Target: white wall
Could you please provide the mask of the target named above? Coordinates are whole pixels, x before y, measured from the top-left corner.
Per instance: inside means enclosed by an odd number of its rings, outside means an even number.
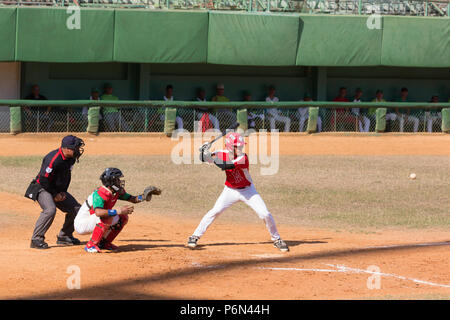
[[[18,99],[20,95],[20,62],[0,62],[0,99]],[[9,132],[9,107],[0,106],[0,132]]]

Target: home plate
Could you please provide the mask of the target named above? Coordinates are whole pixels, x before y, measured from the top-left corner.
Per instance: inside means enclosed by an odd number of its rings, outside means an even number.
[[[251,256],[259,258],[273,258],[284,257],[284,255],[280,254],[255,254],[251,255]]]

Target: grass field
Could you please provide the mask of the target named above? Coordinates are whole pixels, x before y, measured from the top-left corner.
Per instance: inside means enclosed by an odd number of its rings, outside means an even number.
[[[441,156],[281,156],[279,173],[272,176],[261,176],[258,166],[252,166],[251,171],[255,184],[272,213],[282,223],[362,230],[369,231],[374,228],[406,227],[411,228],[450,228],[450,205],[446,172],[450,172],[450,157]],[[140,209],[151,210],[174,216],[199,217],[211,207],[223,188],[224,174],[216,168],[208,165],[174,165],[168,156],[128,156],[120,155],[113,158],[100,156],[83,156],[79,164],[74,167],[72,184],[70,190],[80,202],[99,185],[98,176],[108,166],[115,166],[123,169],[128,190],[133,193],[141,192],[145,186],[150,184],[160,186],[164,191],[160,199],[151,204],[144,204]],[[0,175],[5,178],[0,187],[0,191],[22,194],[30,180],[40,168],[41,157],[0,157]],[[223,218],[238,221],[250,221],[258,218],[243,204],[238,204],[227,211]],[[409,180],[408,175],[414,171],[419,177],[415,180]]]

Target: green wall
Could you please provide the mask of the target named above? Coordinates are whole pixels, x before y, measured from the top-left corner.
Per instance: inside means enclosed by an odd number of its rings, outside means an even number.
[[[380,18],[380,29],[368,28],[367,23],[369,16],[359,16],[249,13],[235,12],[162,11],[139,9],[98,9],[82,8],[80,12],[80,28],[68,29],[67,22],[71,16],[64,8],[19,7],[15,8],[0,8],[0,61],[55,62],[119,62],[142,63],[200,63],[257,66],[392,66],[415,67],[450,67],[450,17],[413,17],[385,16]]]

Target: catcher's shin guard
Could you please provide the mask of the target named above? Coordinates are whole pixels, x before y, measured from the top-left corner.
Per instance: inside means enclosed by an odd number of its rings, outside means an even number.
[[[128,219],[128,215],[120,215],[120,219],[119,222],[114,225],[113,224],[110,228],[109,234],[105,237],[105,242],[108,243],[112,243],[112,242],[122,230],[123,228],[127,223],[129,218]]]
[[[102,222],[99,222],[94,229],[92,234],[91,237],[90,242],[96,245],[98,245],[103,238],[104,234],[106,233],[110,226],[109,225]]]

